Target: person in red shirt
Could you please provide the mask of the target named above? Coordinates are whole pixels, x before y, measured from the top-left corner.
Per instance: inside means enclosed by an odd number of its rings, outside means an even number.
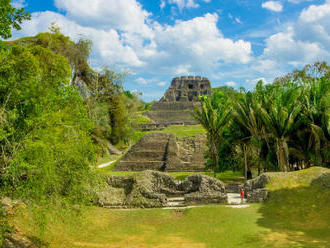
[[[243,202],[244,198],[244,192],[245,194],[244,189],[245,188],[241,188],[240,194],[241,198],[241,202]]]

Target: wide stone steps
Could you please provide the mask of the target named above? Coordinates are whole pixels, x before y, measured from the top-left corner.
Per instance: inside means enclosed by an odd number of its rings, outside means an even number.
[[[226,192],[229,193],[239,193],[242,186],[241,184],[235,183],[229,183],[225,185],[226,189]]]
[[[184,197],[169,197],[171,198],[167,198],[167,207],[176,207],[174,208],[180,207],[184,207],[188,206],[186,205]]]

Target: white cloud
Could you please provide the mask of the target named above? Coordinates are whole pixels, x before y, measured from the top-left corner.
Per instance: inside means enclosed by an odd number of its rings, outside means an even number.
[[[226,82],[225,84],[230,87],[235,87],[236,85],[236,83],[232,81],[228,81],[230,82]]]
[[[252,67],[255,71],[262,73],[266,73],[272,70],[277,67],[277,63],[273,60],[267,59],[261,59],[256,61]]]
[[[277,12],[281,12],[283,8],[282,4],[280,2],[276,1],[268,1],[263,3],[262,4],[262,8],[265,8],[271,11]]]
[[[192,0],[168,0],[168,3],[171,4],[176,4],[178,7],[180,11],[184,8],[198,8],[199,6],[200,5],[194,2],[196,1]]]
[[[239,19],[241,18],[236,17],[235,20],[237,23],[242,24],[244,23]]]
[[[330,21],[329,19],[330,11],[330,1],[328,0],[325,4],[321,5],[312,5],[302,11],[299,18],[300,21],[308,23],[323,21],[321,22],[327,21],[329,25]]]
[[[218,66],[220,62],[235,63],[248,63],[251,59],[251,43],[241,40],[235,41],[224,37],[217,25],[218,18],[217,14],[209,14],[186,21],[177,20],[174,25],[161,25],[155,22],[146,24],[150,32],[149,38],[135,32],[126,31],[125,32],[115,28],[107,28],[93,27],[89,25],[84,26],[68,16],[64,16],[58,13],[47,11],[33,13],[32,20],[24,23],[22,31],[16,32],[15,39],[21,36],[34,35],[38,33],[47,31],[51,23],[54,22],[60,27],[63,33],[77,40],[81,34],[93,41],[93,66],[99,66],[108,65],[134,72],[141,71],[149,71],[157,73],[170,74],[179,74],[198,73],[206,71],[210,71]]]
[[[137,56],[134,50],[130,47],[122,43],[119,33],[115,29],[110,29],[106,31],[82,26],[68,19],[64,16],[58,13],[47,11],[43,12],[36,12],[32,14],[31,20],[23,23],[21,31],[14,33],[14,38],[21,36],[35,35],[40,32],[48,31],[48,29],[53,21],[60,27],[62,32],[75,40],[79,39],[83,35],[84,37],[92,40],[94,45],[93,47],[94,59],[99,60],[98,64],[115,64],[124,66],[127,65],[139,67],[143,65],[143,63]]]
[[[296,4],[304,2],[310,2],[314,0],[288,0],[288,2]]]
[[[147,80],[143,79],[145,78],[140,77],[134,80],[136,81],[134,82],[138,82],[136,83],[143,85],[147,85],[147,83],[148,85]]]
[[[324,51],[317,42],[312,42],[297,40],[295,40],[295,35],[294,31],[291,26],[286,32],[281,32],[273,35],[266,40],[266,47],[264,50],[264,54],[267,58],[271,58],[280,62],[285,62],[295,64],[299,63],[300,64],[305,64],[319,59],[325,55]]]
[[[11,4],[13,7],[18,9],[23,8],[27,6],[27,4],[25,0],[13,0]]]
[[[231,13],[228,13],[228,17],[234,22],[232,23],[236,23],[243,24],[243,22],[239,19],[241,18],[236,17],[234,18]]]
[[[98,29],[106,29],[113,28],[132,33],[138,33],[146,37],[150,37],[152,33],[148,25],[148,18],[151,14],[142,8],[141,4],[135,0],[92,0],[94,1],[86,0],[55,0],[56,7],[66,11],[66,15],[69,19],[74,21],[81,25],[87,26],[91,26]]]
[[[166,5],[166,1],[164,0],[160,0],[161,4],[160,2],[160,8],[163,9]]]
[[[281,32],[275,34],[266,39],[266,46],[262,58],[294,66],[300,66],[317,61],[330,59],[330,12],[330,0],[328,0],[323,5],[312,5],[302,11],[298,19],[295,23],[291,23],[287,25],[287,29]]]
[[[165,86],[167,83],[168,82],[162,81],[156,84],[159,86]]]
[[[168,63],[181,65],[185,67],[184,70],[180,67],[177,71],[193,72],[208,68],[211,69],[221,61],[232,63],[248,63],[251,58],[251,43],[241,40],[234,41],[223,36],[221,32],[217,27],[217,22],[218,18],[217,14],[206,14],[205,16],[196,18],[186,21],[178,21],[172,26],[158,26],[155,31],[155,39],[158,49],[165,52],[162,57],[164,64]],[[191,64],[191,68],[187,66]]]
[[[265,78],[261,77],[259,78],[254,79],[250,80],[248,80],[246,81],[254,85],[255,85],[260,81],[261,81],[265,84],[270,84],[271,83],[270,80],[266,80]]]

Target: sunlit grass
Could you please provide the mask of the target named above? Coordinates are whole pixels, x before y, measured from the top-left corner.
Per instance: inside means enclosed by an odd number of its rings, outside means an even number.
[[[174,136],[178,138],[182,138],[194,136],[204,134],[206,134],[206,132],[204,128],[200,125],[172,125],[174,126],[170,126],[160,131],[161,132],[173,134]]]

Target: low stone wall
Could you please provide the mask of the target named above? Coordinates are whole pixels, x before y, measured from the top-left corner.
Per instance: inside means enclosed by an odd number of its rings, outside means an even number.
[[[227,198],[225,190],[225,184],[219,180],[215,178],[199,174],[198,174],[187,177],[181,185],[179,185],[180,190],[185,191],[184,197],[186,203],[191,205],[194,204],[199,204],[222,203],[227,203]]]

